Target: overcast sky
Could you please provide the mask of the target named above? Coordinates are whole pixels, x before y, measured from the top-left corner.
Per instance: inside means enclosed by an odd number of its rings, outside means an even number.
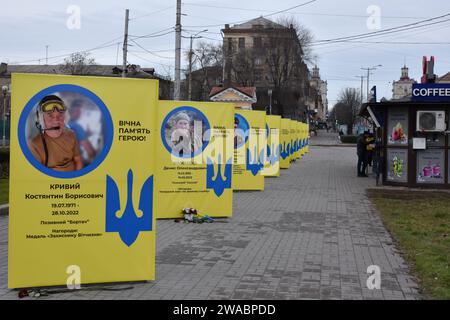
[[[2,1],[0,15],[0,61],[11,63],[32,64],[45,63],[45,46],[49,46],[49,64],[62,63],[65,54],[110,45],[106,47],[92,51],[91,55],[99,64],[116,64],[116,59],[121,63],[122,53],[117,54],[117,43],[123,40],[124,10],[130,8],[130,35],[135,36],[154,34],[163,36],[136,39],[138,43],[152,54],[132,43],[128,62],[147,67],[154,67],[159,74],[173,74],[175,34],[171,32],[175,22],[175,0],[131,0],[127,1],[105,0],[42,0],[38,1],[24,0]],[[371,76],[370,84],[378,86],[378,97],[391,98],[392,81],[400,78],[400,69],[405,62],[410,68],[410,75],[418,81],[421,76],[421,61],[423,55],[436,57],[435,73],[442,75],[450,71],[450,16],[431,22],[448,21],[402,32],[359,40],[367,42],[389,42],[385,43],[337,43],[314,46],[314,52],[318,57],[317,62],[323,79],[328,81],[329,87],[328,95],[330,106],[334,104],[340,90],[345,87],[360,87],[360,80],[356,76],[366,74],[361,68],[382,64]],[[377,6],[381,11],[380,28],[386,29],[450,13],[450,0],[430,0],[426,1],[412,0],[318,0],[309,4],[268,18],[275,20],[280,16],[292,16],[312,32],[316,41],[377,31],[367,27],[368,6]],[[304,3],[309,0],[287,0],[279,1],[267,0],[227,1],[185,0],[182,5],[184,36],[206,29],[204,41],[221,42],[220,29],[227,23],[243,22],[262,15],[266,15]],[[72,28],[67,27],[68,19],[72,16],[67,10],[72,4],[81,9],[80,29],[70,20]],[[188,50],[189,39],[183,39],[182,48]],[[409,43],[434,43],[430,44],[413,44]]]

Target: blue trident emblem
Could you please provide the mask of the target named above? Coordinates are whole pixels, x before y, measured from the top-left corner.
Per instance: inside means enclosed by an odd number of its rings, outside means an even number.
[[[291,145],[290,154],[293,154],[295,151],[295,146],[293,140],[291,140]]]
[[[286,145],[286,141],[285,143],[284,141],[283,146],[281,150],[281,155],[282,159],[286,159],[290,154],[290,143],[287,144],[287,147]]]
[[[272,150],[268,144],[267,147],[267,160],[270,164],[272,166],[278,161],[279,161],[281,145],[278,146],[278,148],[275,148],[274,144],[272,142]]]
[[[106,188],[106,232],[118,232],[122,241],[129,247],[135,242],[138,236],[141,231],[152,231],[152,222],[153,214],[152,210],[153,198],[153,176],[149,177],[144,183],[141,189],[139,204],[139,209],[143,214],[140,218],[137,216],[133,204],[132,196],[133,194],[133,171],[130,169],[127,176],[127,202],[121,218],[116,217],[116,213],[121,210],[119,192],[117,185],[113,179],[107,175]]]
[[[222,177],[221,168],[222,164],[221,163],[221,156],[219,153],[218,159],[218,163],[217,176],[215,174],[214,163],[208,157],[207,162],[207,189],[213,189],[216,195],[219,197],[222,195],[225,189],[231,189],[232,173],[232,158],[229,159],[226,164],[224,173],[225,177]],[[217,178],[214,179],[215,175]]]
[[[261,150],[261,152],[258,160],[257,148],[255,145],[254,150],[254,154],[255,156],[253,160],[252,157],[250,150],[247,147],[247,149],[246,170],[250,171],[253,175],[254,176],[256,176],[258,172],[262,170],[264,166],[264,150]]]

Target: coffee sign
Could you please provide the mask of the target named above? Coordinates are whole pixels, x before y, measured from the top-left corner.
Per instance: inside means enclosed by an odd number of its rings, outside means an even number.
[[[450,84],[439,83],[441,84],[413,84],[412,95],[412,100],[415,101],[450,101]]]

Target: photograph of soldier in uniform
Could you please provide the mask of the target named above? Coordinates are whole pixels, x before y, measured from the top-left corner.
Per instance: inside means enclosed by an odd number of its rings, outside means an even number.
[[[43,98],[36,107],[36,125],[40,132],[31,139],[28,144],[32,155],[42,164],[51,169],[58,171],[76,171],[82,169],[83,165],[80,153],[79,144],[74,131],[66,127],[66,118],[67,108],[62,99],[55,95],[50,95]]]
[[[64,172],[77,171],[90,165],[101,152],[104,146],[105,135],[103,115],[99,107],[87,97],[82,94],[74,92],[58,92],[53,94],[46,96],[39,101],[28,116],[25,134],[29,151],[38,162],[50,169]]]
[[[192,111],[180,111],[171,117],[166,125],[165,132],[167,145],[172,149],[172,154],[181,157],[191,155],[202,149],[204,143],[202,138],[206,129],[202,120],[201,117]]]

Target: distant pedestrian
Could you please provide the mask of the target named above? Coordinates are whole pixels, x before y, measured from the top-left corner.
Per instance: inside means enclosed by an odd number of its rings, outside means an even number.
[[[366,139],[366,164],[371,167],[372,167],[373,161],[373,156],[375,149],[375,138],[373,134],[372,133],[368,133]],[[373,168],[372,171],[373,173]]]
[[[364,133],[359,135],[357,139],[357,154],[358,158],[357,167],[358,177],[369,177],[366,175],[367,159],[367,144],[368,132],[364,132]]]

